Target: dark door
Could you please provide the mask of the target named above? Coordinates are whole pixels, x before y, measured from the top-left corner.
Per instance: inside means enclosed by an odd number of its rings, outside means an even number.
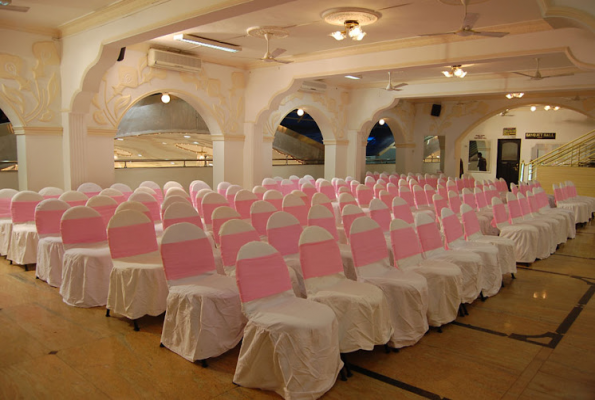
[[[510,183],[518,184],[521,139],[498,139],[498,148],[497,165],[496,178],[503,178],[507,183],[510,188]]]

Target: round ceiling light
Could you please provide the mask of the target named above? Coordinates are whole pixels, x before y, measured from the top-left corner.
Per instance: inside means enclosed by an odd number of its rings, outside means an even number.
[[[167,93],[163,93],[161,97],[161,101],[165,104],[169,103],[171,99],[169,94]]]

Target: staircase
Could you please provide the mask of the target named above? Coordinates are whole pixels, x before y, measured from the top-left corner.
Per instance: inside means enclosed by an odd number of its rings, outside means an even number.
[[[546,154],[527,163],[521,164],[519,181],[524,181],[539,180],[547,193],[552,193],[551,184],[568,180],[572,180],[575,184],[580,195],[595,196],[595,129],[582,136]]]

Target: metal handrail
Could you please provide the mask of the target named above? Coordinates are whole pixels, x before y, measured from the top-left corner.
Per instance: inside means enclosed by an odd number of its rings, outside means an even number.
[[[542,164],[547,163],[551,159],[556,157],[562,154],[565,154],[580,146],[585,143],[590,142],[595,140],[595,129],[583,135],[578,138],[559,147],[546,154],[531,161],[531,163],[536,164]]]

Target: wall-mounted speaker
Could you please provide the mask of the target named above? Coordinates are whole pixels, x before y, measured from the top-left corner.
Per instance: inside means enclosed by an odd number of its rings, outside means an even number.
[[[439,117],[441,113],[441,109],[443,107],[439,104],[433,104],[431,110],[431,116],[438,117]]]
[[[118,59],[117,57],[117,62],[120,62],[124,60],[125,55],[126,47],[122,47],[119,53]]]

